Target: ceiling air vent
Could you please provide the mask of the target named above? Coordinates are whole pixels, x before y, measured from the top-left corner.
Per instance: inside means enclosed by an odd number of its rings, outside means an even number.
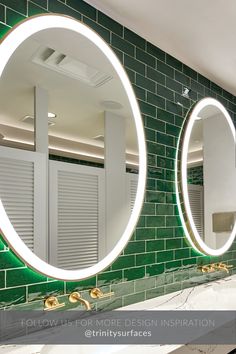
[[[51,48],[43,46],[41,46],[37,51],[32,60],[35,63],[65,75],[74,79],[79,80],[91,86],[95,87],[99,87],[107,82],[113,78],[110,75],[102,72],[84,63],[74,59]]]

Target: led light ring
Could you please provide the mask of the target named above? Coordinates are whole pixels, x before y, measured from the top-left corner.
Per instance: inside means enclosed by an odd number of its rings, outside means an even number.
[[[48,14],[31,17],[25,20],[12,29],[4,38],[0,46],[0,77],[6,65],[11,56],[21,43],[34,34],[42,30],[55,28],[59,28],[73,31],[84,36],[98,47],[108,59],[117,73],[127,94],[134,118],[138,142],[139,158],[139,171],[137,191],[132,213],[123,234],[111,252],[99,262],[91,267],[79,270],[67,270],[55,267],[45,262],[35,255],[24,243],[14,229],[6,213],[1,201],[0,202],[0,229],[4,238],[17,255],[30,267],[39,272],[49,277],[61,280],[72,281],[84,279],[94,275],[100,272],[109,266],[119,255],[125,247],[131,236],[138,220],[143,202],[146,182],[146,148],[144,131],[140,112],[133,89],[126,73],[118,59],[114,53],[101,37],[88,27],[75,19],[66,16],[54,14]]]
[[[236,232],[236,221],[230,236],[224,245],[217,249],[213,249],[207,246],[200,236],[197,230],[193,219],[189,199],[187,181],[187,159],[190,137],[195,120],[201,110],[210,105],[216,107],[222,112],[228,123],[235,143],[235,127],[229,114],[223,105],[215,99],[211,98],[204,98],[195,104],[192,109],[188,112],[186,120],[181,132],[177,147],[177,153],[175,163],[175,183],[178,207],[181,221],[187,238],[191,246],[197,251],[203,254],[217,256],[224,254],[231,246],[235,238]]]

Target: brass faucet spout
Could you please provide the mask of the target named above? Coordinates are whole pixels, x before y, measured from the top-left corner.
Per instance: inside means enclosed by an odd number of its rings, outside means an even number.
[[[89,301],[86,300],[82,298],[79,292],[72,292],[69,296],[69,300],[71,303],[75,303],[79,301],[81,303],[84,305],[87,311],[91,310],[91,306],[89,302]]]

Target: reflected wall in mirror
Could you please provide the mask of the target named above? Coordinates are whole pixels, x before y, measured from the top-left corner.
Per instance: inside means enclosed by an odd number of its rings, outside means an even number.
[[[235,143],[235,129],[229,113],[220,102],[212,98],[205,98],[198,102],[192,109],[187,117],[179,143],[179,161],[180,165],[176,167],[176,177],[178,202],[183,225],[187,236],[192,246],[197,250],[205,254],[214,255],[219,255],[225,252],[231,245],[234,240],[236,231],[236,188]]]
[[[26,263],[49,276],[67,280],[74,280],[88,276],[109,265],[119,254],[127,242],[137,221],[141,207],[144,193],[146,168],[145,142],[141,117],[135,97],[127,76],[117,58],[108,46],[96,33],[74,19],[57,15],[46,15],[27,20],[15,28],[3,41],[0,48],[1,53],[12,51],[5,63],[0,63],[2,73],[0,83],[0,197],[6,212],[20,238],[19,243],[27,253],[30,259],[26,258],[23,251],[7,240]],[[36,255],[37,263],[31,262],[32,255]],[[37,262],[41,262],[40,270]]]

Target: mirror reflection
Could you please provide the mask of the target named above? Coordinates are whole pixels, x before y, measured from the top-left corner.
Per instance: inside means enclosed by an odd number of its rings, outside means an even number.
[[[219,249],[225,245],[232,233],[233,228],[235,224],[236,210],[236,189],[235,146],[234,135],[225,114],[217,107],[213,105],[207,105],[199,111],[194,120],[189,140],[187,158],[187,179],[188,195],[191,212],[196,229],[202,240],[208,247],[215,250]]]
[[[120,79],[112,65],[102,52],[91,42],[81,35],[70,30],[55,28],[40,31],[23,42],[15,51],[3,72],[0,84],[0,198],[14,227],[27,246],[38,256],[52,265],[65,269],[81,269],[92,266],[102,259],[113,249],[123,232],[130,217],[136,194],[139,166],[137,138],[134,120],[128,98]]]

